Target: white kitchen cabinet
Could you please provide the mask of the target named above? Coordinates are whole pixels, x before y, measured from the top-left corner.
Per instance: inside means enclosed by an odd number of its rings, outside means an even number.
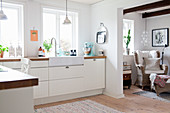
[[[39,81],[48,81],[48,68],[31,68],[29,71],[30,76],[31,75],[39,78]]]
[[[49,80],[63,79],[72,78],[83,77],[85,70],[84,71],[84,66],[82,65],[78,66],[72,66],[58,67],[49,67]]]
[[[79,92],[84,91],[84,80],[83,82],[84,78],[82,77],[78,78],[68,79],[56,80],[49,81],[49,96],[54,96],[66,94],[76,93]]]
[[[31,68],[43,67],[47,67],[48,69],[48,61],[32,61],[30,62]]]
[[[21,69],[21,67],[22,63],[20,61],[16,61],[14,62],[3,62],[2,65],[9,68],[16,69]]]
[[[33,90],[34,88],[34,99],[46,97],[48,97],[48,81],[44,81],[46,82],[39,82],[38,86],[34,86]]]
[[[105,88],[105,59],[86,59],[84,63],[86,64],[84,64],[85,72],[85,90],[91,90]]]

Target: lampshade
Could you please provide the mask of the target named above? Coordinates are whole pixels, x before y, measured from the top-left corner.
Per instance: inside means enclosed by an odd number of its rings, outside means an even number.
[[[7,18],[7,17],[4,13],[2,9],[0,12],[0,20],[6,20]]]
[[[66,1],[66,17],[63,24],[71,24],[71,22],[68,18],[67,13],[67,0]]]
[[[6,20],[7,18],[7,17],[4,13],[2,9],[2,0],[1,1],[1,5],[0,16],[0,20]]]
[[[66,17],[63,24],[71,24],[71,22],[68,18],[67,15]]]

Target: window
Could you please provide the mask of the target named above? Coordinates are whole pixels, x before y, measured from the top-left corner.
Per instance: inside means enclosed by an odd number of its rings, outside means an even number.
[[[61,50],[64,51],[68,51],[72,48],[76,48],[77,50],[77,43],[75,43],[79,40],[77,40],[78,34],[78,13],[74,12],[68,12],[68,17],[71,21],[72,23],[68,25],[64,25],[63,23],[65,18],[65,11],[55,10],[51,9],[43,8],[43,41],[51,39],[52,37],[56,38],[57,42],[57,48],[63,49]]]
[[[1,20],[0,23],[0,41],[1,45],[6,46],[10,48],[11,47],[13,48],[13,52],[10,52],[14,54],[11,54],[9,53],[5,54],[5,57],[13,56],[11,57],[23,56],[23,49],[24,51],[23,42],[23,6],[21,5],[11,4],[7,3],[3,3],[3,10],[5,14],[6,14],[8,19],[6,20]],[[20,52],[22,53],[20,54],[19,54],[15,51],[17,51],[16,49],[20,46],[22,48]]]
[[[133,54],[134,50],[134,20],[123,19],[123,36],[127,36],[128,34],[128,30],[130,29],[131,30],[130,37],[131,35],[131,40],[129,44],[130,54]],[[125,53],[126,45],[123,40],[124,55]]]

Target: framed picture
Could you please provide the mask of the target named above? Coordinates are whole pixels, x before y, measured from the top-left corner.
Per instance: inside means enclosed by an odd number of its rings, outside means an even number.
[[[169,28],[162,28],[160,29],[153,29],[152,32],[152,47],[164,47],[166,46],[164,45],[169,46]]]
[[[31,41],[38,41],[38,30],[30,30],[31,35],[30,33],[31,37]]]

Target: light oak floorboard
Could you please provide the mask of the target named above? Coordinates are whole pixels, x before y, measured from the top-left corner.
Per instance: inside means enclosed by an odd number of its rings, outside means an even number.
[[[170,113],[170,103],[164,102],[157,100],[149,98],[146,97],[133,94],[131,93],[141,91],[141,89],[135,86],[132,86],[131,89],[126,89],[124,90],[125,98],[117,99],[104,95],[99,95],[87,97],[70,100],[60,102],[50,103],[48,104],[35,106],[35,109],[40,108],[52,106],[59,105],[63,104],[68,103],[85,100],[90,99],[88,100],[92,100],[104,105],[120,111],[128,113]]]

